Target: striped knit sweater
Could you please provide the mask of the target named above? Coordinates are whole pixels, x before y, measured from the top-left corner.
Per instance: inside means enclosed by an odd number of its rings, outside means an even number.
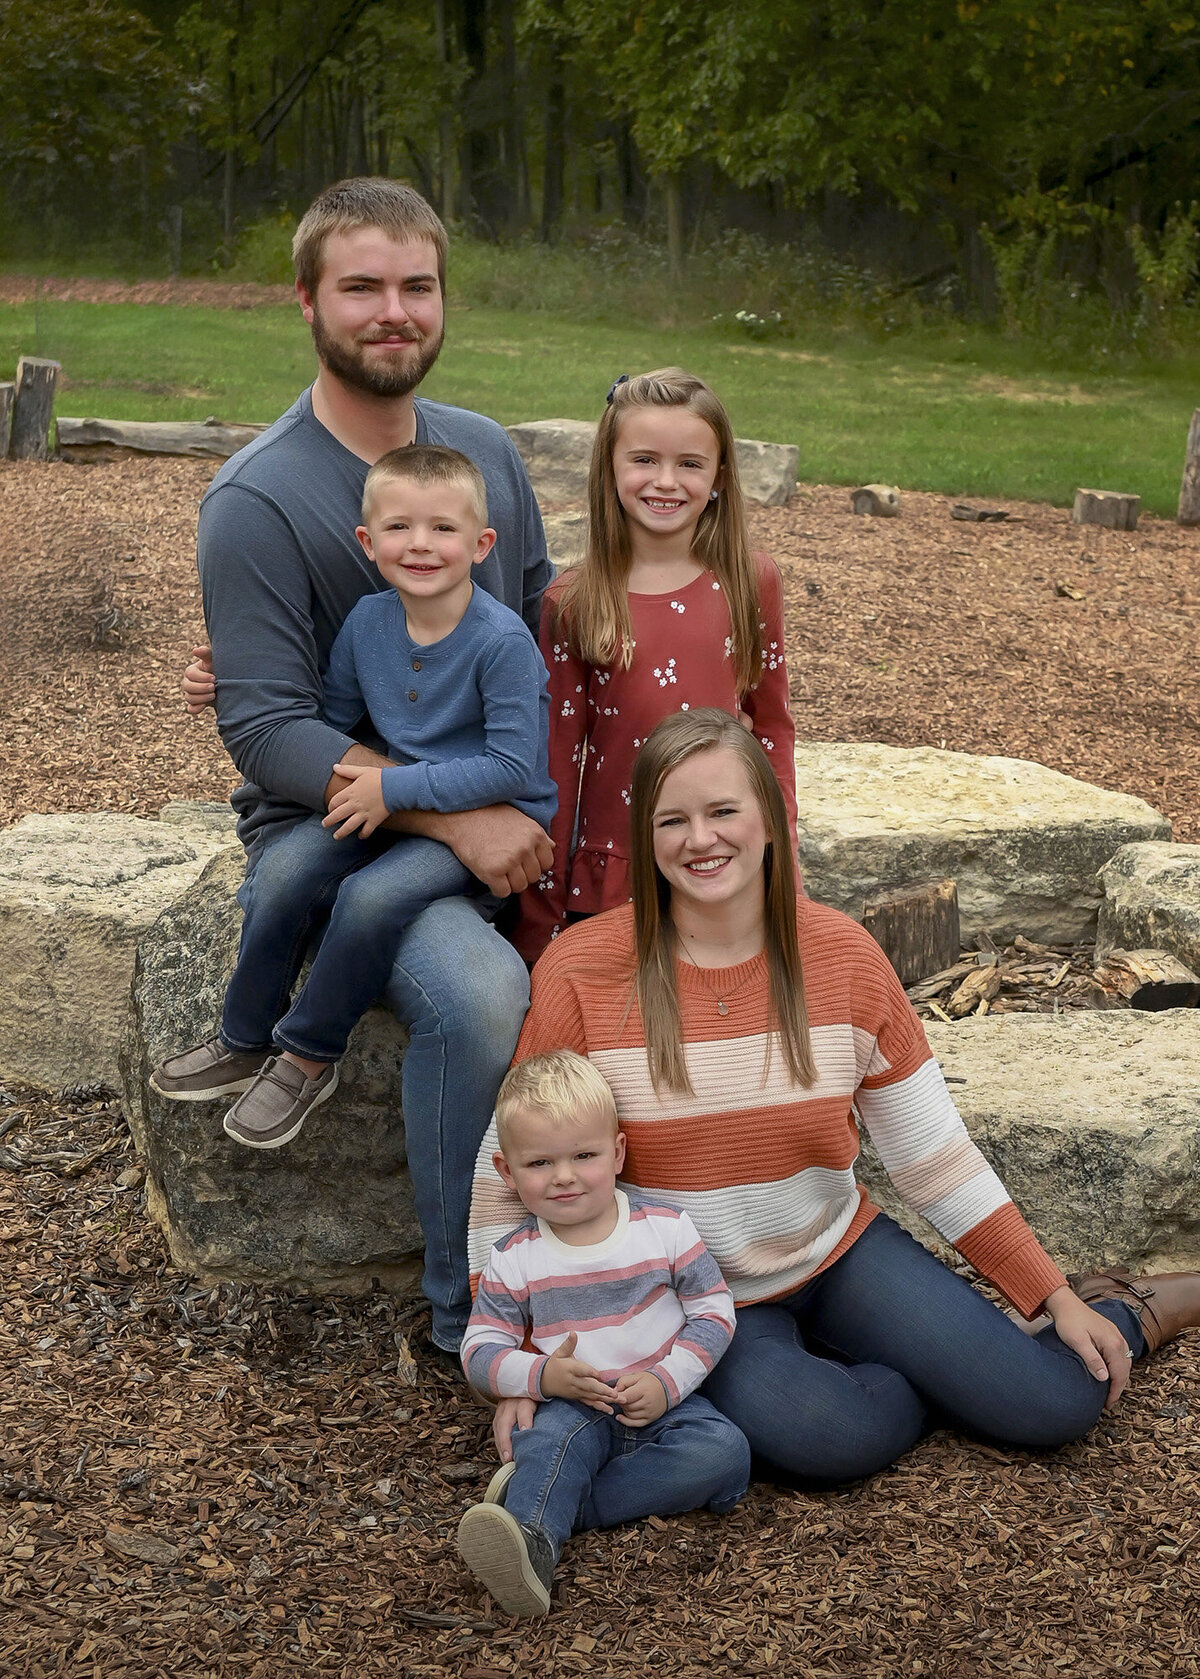
[[[575,1354],[608,1382],[624,1373],[649,1370],[662,1381],[671,1408],[699,1386],[726,1349],[734,1329],[733,1299],[688,1215],[636,1193],[617,1190],[618,1225],[602,1242],[581,1246],[564,1244],[542,1220],[530,1216],[494,1247],[485,1267],[461,1349],[462,1366],[473,1388],[496,1397],[541,1397],[540,1378],[547,1356],[573,1332],[578,1335]],[[526,1337],[536,1351],[522,1348]]]
[[[839,912],[804,900],[797,909],[806,1001],[818,1076],[810,1089],[793,1084],[778,1044],[766,1064],[768,1012],[765,956],[719,971],[676,964],[682,1034],[694,1095],[652,1088],[638,1007],[632,993],[633,909],[622,907],[572,927],[550,946],[534,968],[531,1004],[514,1060],[557,1047],[571,1047],[592,1059],[613,1089],[627,1145],[624,1181],[687,1212],[725,1276],[738,1307],[788,1295],[844,1253],[878,1212],[852,1174],[860,1143],[854,1110],[865,1125],[898,1192],[1027,1316],[1066,1280],[1044,1251],[962,1124],[920,1024],[891,967],[870,935]],[[493,1124],[480,1147],[473,1190],[470,1239],[472,1271],[479,1271],[491,1245],[521,1219],[524,1210],[491,1165],[497,1142]],[[725,997],[729,1015],[717,1014],[715,995]]]

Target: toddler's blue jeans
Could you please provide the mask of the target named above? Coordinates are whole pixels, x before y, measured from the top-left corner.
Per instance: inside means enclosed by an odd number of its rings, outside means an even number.
[[[886,1467],[930,1430],[946,1425],[999,1444],[1023,1448],[1056,1448],[1085,1434],[1100,1417],[1109,1384],[1096,1380],[1051,1327],[1029,1338],[998,1308],[884,1215],[877,1215],[849,1251],[792,1296],[769,1304],[739,1308],[735,1338],[702,1389],[719,1410],[742,1429],[765,1473],[825,1485],[858,1479]],[[1125,1302],[1106,1301],[1094,1308],[1118,1326],[1135,1357],[1145,1349],[1139,1318]]]
[[[571,1533],[704,1507],[718,1514],[732,1508],[746,1492],[750,1466],[749,1448],[743,1434],[702,1397],[693,1393],[654,1422],[635,1430],[612,1416],[573,1401],[553,1399],[538,1403],[532,1427],[512,1433],[516,1471],[505,1488],[504,1506],[520,1523],[543,1530],[558,1551]]]
[[[315,815],[272,842],[246,901],[237,965],[226,995],[220,1036],[232,1048],[256,1050],[271,1043],[313,1060],[334,1061],[344,1055],[352,1028],[385,989],[403,932],[430,902],[462,893],[473,877],[447,846],[420,836],[378,834],[365,841],[353,835],[338,841]],[[300,993],[289,1008],[289,998],[313,934],[328,921]]]

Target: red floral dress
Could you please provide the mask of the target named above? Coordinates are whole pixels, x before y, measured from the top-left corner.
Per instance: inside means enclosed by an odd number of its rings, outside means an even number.
[[[591,915],[627,902],[630,898],[629,817],[633,763],[638,750],[659,720],[677,711],[707,706],[748,714],[780,780],[792,832],[796,821],[793,718],[790,714],[784,644],[781,578],[770,556],[756,552],[763,661],[761,681],[745,694],[738,691],[732,659],[730,615],[721,586],[707,571],[680,590],[659,594],[628,595],[634,650],[629,668],[588,666],[550,631],[561,581],[548,587],[542,611],[540,646],[549,674],[550,715],[549,768],[559,792],[558,812],[549,831],[556,847],[553,868],[523,893],[515,943],[528,962],[567,924],[568,914]]]

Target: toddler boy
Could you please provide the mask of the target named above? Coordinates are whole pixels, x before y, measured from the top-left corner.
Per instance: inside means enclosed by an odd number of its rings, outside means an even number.
[[[390,589],[364,596],[349,613],[334,643],[324,683],[323,719],[346,733],[368,719],[394,767],[334,766],[348,784],[332,798],[327,816],[313,815],[268,844],[287,847],[286,868],[271,868],[267,887],[255,882],[245,905],[241,944],[217,1037],[162,1062],[150,1082],[165,1097],[189,1102],[242,1092],[223,1120],[226,1134],[249,1147],[273,1149],[293,1140],[309,1112],[333,1093],[350,1031],[387,984],[403,930],[431,902],[479,884],[448,847],[425,837],[377,831],[391,812],[412,809],[452,812],[508,803],[548,827],[557,797],[547,769],[548,704],[545,667],[529,630],[517,615],[471,582],[471,566],[486,557],[496,538],[486,521],[486,492],[479,469],[454,449],[421,445],[394,450],[377,461],[367,476],[357,537]],[[329,922],[303,988],[288,1005],[310,937],[327,914]]]
[[[612,1092],[589,1060],[566,1049],[529,1058],[508,1072],[496,1100],[497,1170],[531,1215],[492,1249],[460,1351],[470,1385],[493,1398],[531,1397],[539,1401],[532,1426],[513,1434],[514,1460],[494,1477],[484,1501],[464,1512],[457,1532],[460,1555],[501,1607],[515,1616],[546,1613],[557,1555],[572,1532],[697,1508],[725,1511],[743,1497],[749,1477],[749,1448],[742,1432],[694,1392],[723,1354],[735,1328],[732,1295],[688,1216],[637,1191],[615,1188],[625,1151]]]

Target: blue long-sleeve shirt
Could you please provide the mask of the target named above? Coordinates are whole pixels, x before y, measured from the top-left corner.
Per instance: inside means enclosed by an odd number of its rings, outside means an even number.
[[[548,675],[534,639],[520,617],[476,586],[461,620],[449,634],[433,644],[418,644],[408,634],[403,603],[395,591],[364,597],[351,610],[333,644],[324,686],[323,717],[331,727],[350,734],[366,715],[397,765],[382,771],[382,795],[390,811],[414,809],[453,812],[509,803],[548,828],[558,797],[548,772]]]

